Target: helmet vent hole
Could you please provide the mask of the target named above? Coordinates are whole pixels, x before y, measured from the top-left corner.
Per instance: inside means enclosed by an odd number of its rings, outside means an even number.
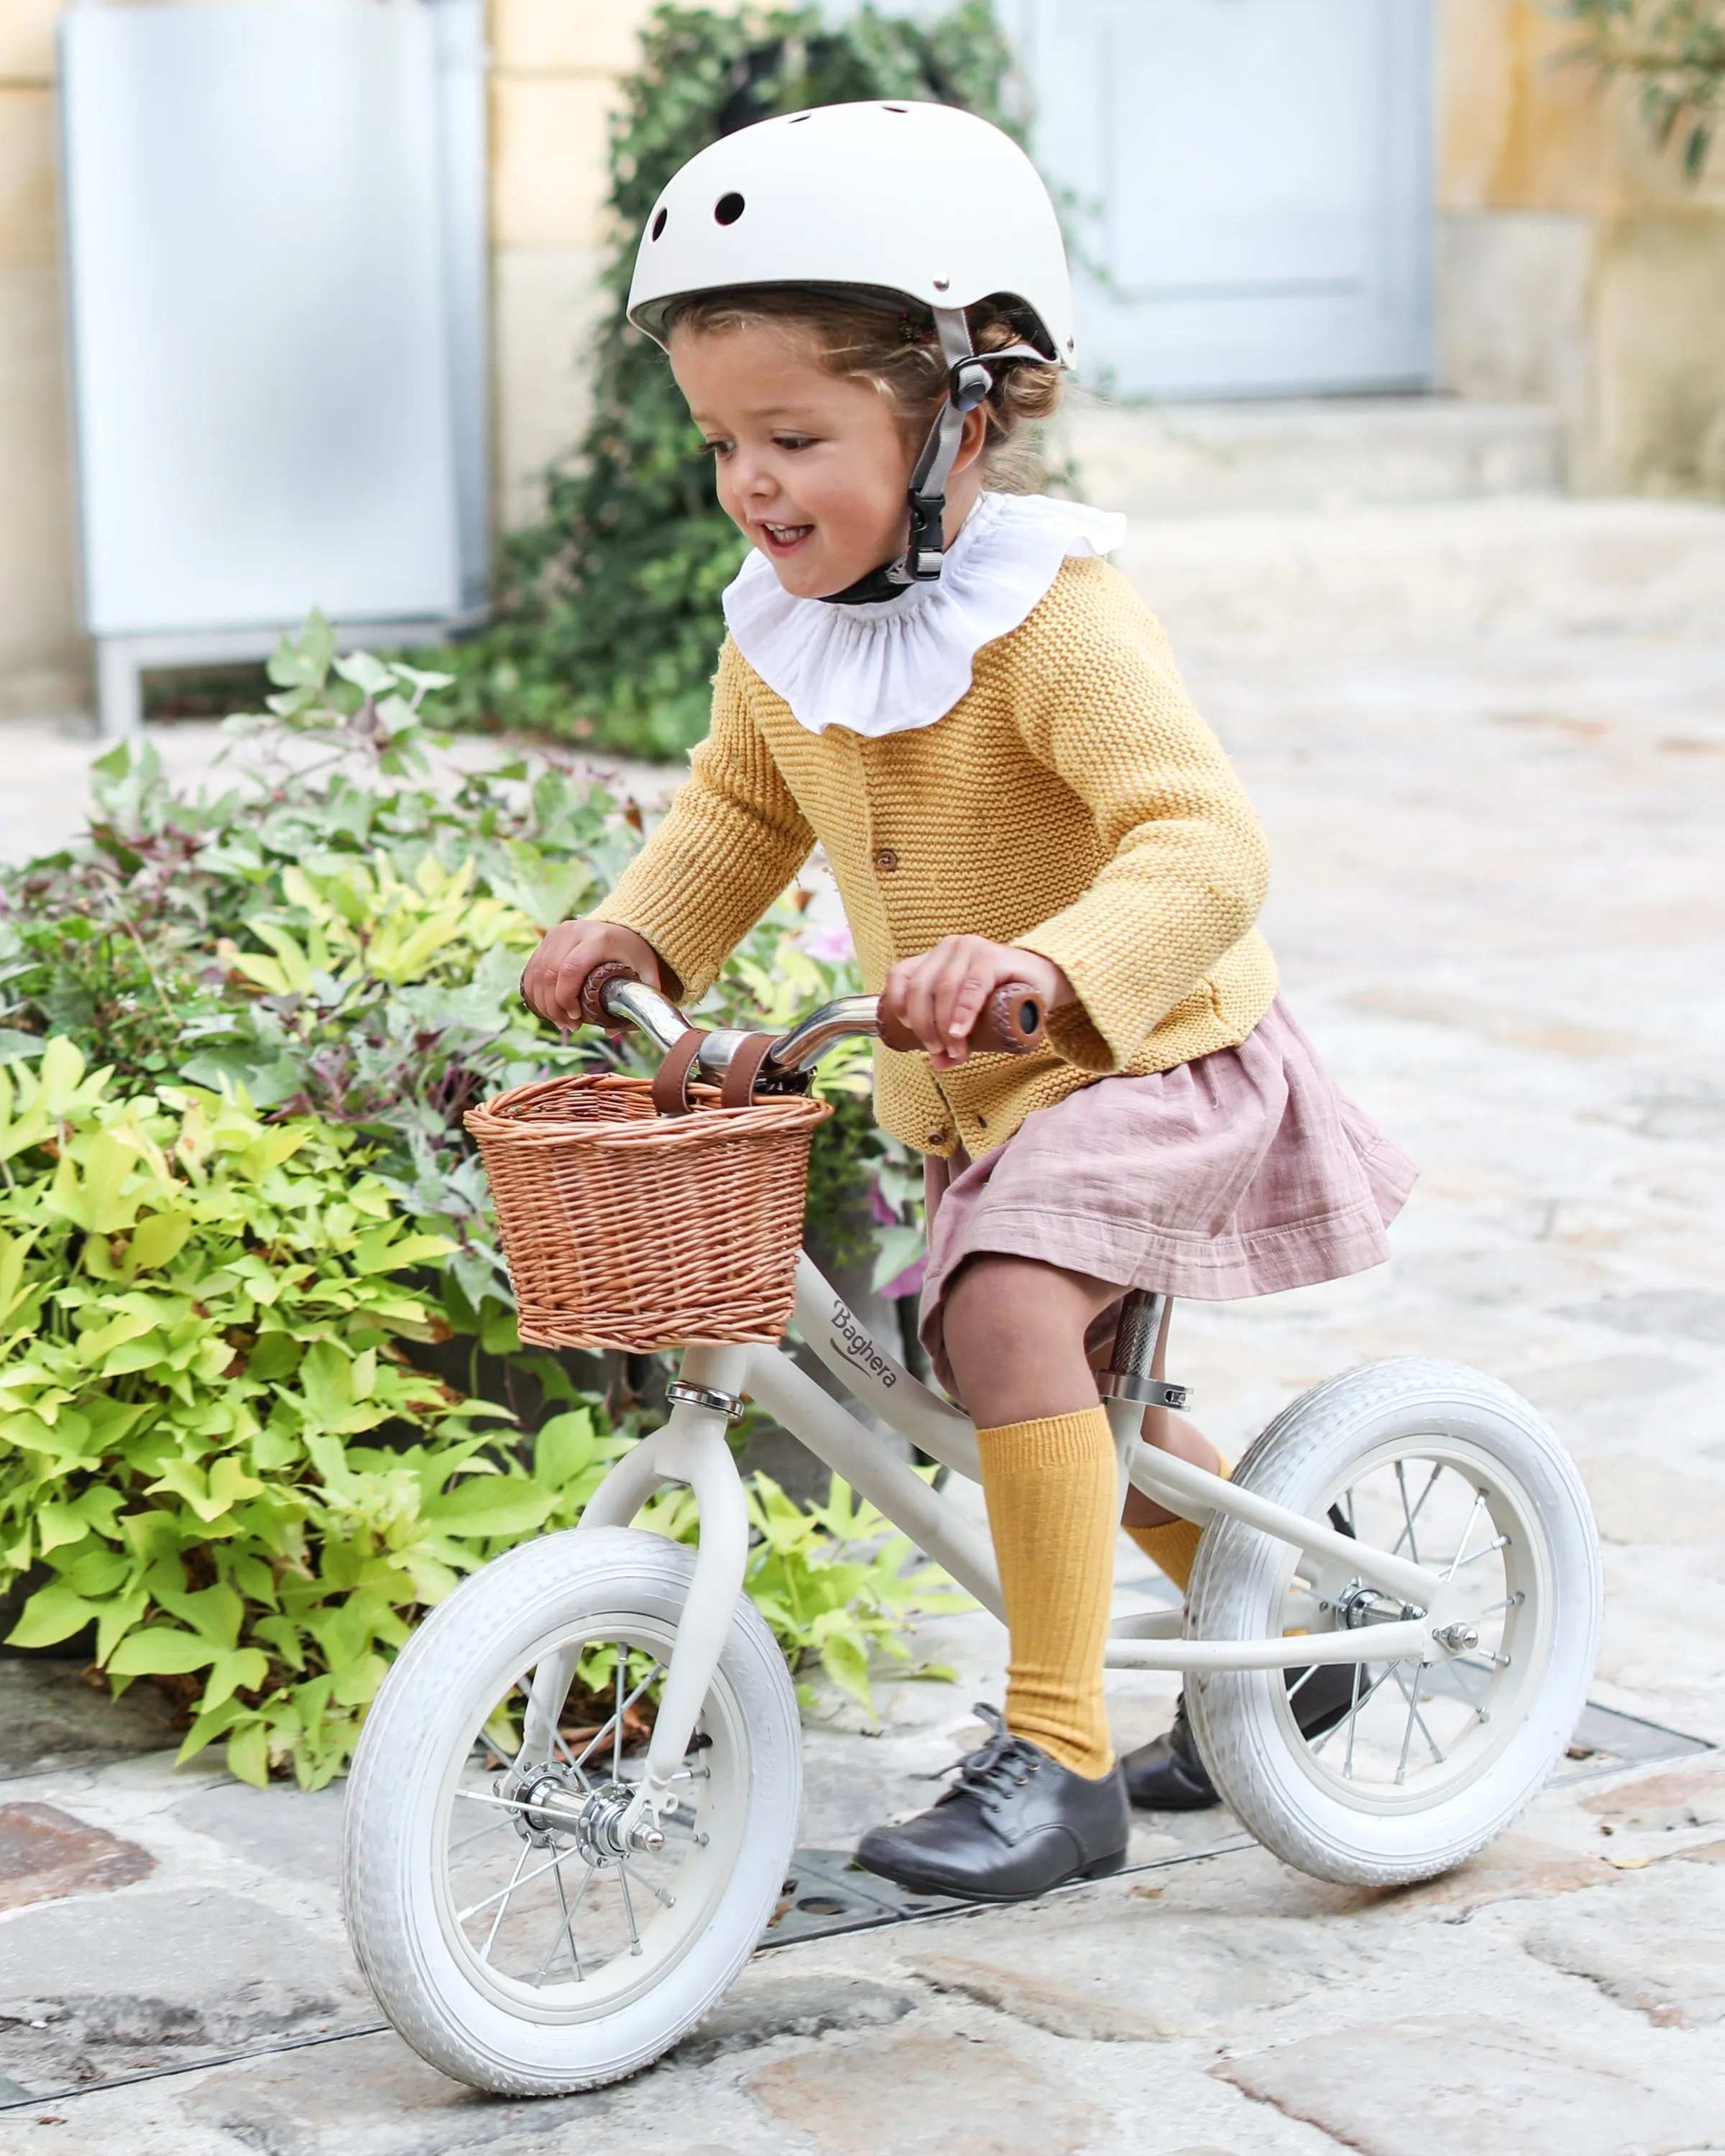
[[[905,106],[898,105],[884,105],[881,109],[886,111],[901,116],[904,115],[906,110]]]
[[[722,196],[716,205],[714,213],[716,221],[722,226],[729,226],[735,223],[743,213],[746,206],[744,198],[741,193],[732,192]]]
[[[812,117],[812,113],[805,111],[792,116],[788,124],[801,124]]]
[[[667,223],[668,211],[662,207],[655,215],[652,222],[650,237],[656,242],[661,236]]]

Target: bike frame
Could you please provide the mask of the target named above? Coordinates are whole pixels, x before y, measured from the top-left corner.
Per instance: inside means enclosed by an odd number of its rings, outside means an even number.
[[[577,1532],[629,1526],[659,1484],[681,1481],[692,1489],[701,1523],[697,1557],[640,1783],[623,1828],[676,1804],[675,1784],[744,1586],[749,1529],[740,1472],[726,1440],[730,1401],[750,1396],[997,1616],[1004,1617],[999,1575],[985,1528],[938,1491],[776,1346],[692,1346],[683,1352],[679,1386],[702,1398],[677,1399],[666,1422],[618,1461],[588,1503]],[[1282,1605],[1290,1629],[1256,1640],[1191,1638],[1178,1610],[1136,1614],[1115,1620],[1105,1657],[1108,1666],[1199,1674],[1400,1660],[1448,1661],[1472,1645],[1452,1582],[1399,1554],[1368,1545],[1143,1443],[1142,1404],[1117,1398],[1105,1402],[1121,1459],[1122,1496],[1127,1481],[1159,1504],[1200,1525],[1219,1513],[1295,1548],[1299,1567]],[[981,1478],[974,1424],[914,1378],[851,1312],[805,1254],[798,1262],[793,1323],[811,1350],[862,1405],[923,1453],[972,1481]],[[577,1656],[573,1648],[539,1666],[523,1733],[522,1760],[547,1758]]]

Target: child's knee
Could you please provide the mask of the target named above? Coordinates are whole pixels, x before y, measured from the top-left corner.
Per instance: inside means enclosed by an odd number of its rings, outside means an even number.
[[[961,1374],[967,1361],[1038,1352],[1049,1335],[1050,1312],[1034,1292],[1034,1276],[1046,1270],[1029,1260],[985,1253],[967,1260],[946,1291],[942,1326],[949,1358]]]

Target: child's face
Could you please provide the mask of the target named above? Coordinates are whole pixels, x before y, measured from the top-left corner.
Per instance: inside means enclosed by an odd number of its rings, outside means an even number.
[[[801,335],[779,323],[711,333],[678,330],[670,346],[672,369],[715,458],[718,498],[722,507],[771,563],[783,588],[798,597],[820,598],[841,591],[903,549],[908,532],[906,490],[914,459],[883,393],[870,382],[835,377],[820,366]]]

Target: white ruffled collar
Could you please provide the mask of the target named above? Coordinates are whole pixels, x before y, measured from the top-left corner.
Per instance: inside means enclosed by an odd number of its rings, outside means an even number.
[[[764,556],[752,551],[722,598],[727,624],[743,658],[812,733],[838,725],[870,739],[928,726],[944,716],[970,688],[976,653],[1023,624],[1052,586],[1068,556],[1106,554],[1126,537],[1125,517],[1061,499],[983,493],[947,552],[940,578],[882,603],[850,606],[787,593]]]

